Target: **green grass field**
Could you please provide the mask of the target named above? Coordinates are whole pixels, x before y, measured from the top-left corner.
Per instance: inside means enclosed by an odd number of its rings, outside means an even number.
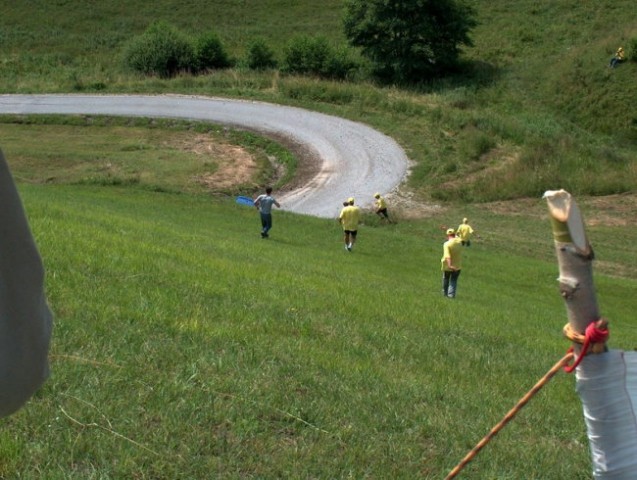
[[[595,279],[601,313],[611,321],[610,348],[633,350],[636,343],[635,186],[637,182],[635,120],[634,62],[612,71],[605,65],[616,47],[637,35],[637,12],[630,1],[600,2],[475,2],[481,24],[474,33],[475,47],[465,52],[474,69],[470,75],[407,90],[367,83],[340,83],[234,69],[194,78],[147,79],[122,71],[119,54],[127,41],[155,20],[165,19],[191,35],[214,28],[236,58],[254,36],[264,37],[278,52],[298,33],[318,33],[343,43],[339,22],[343,1],[183,2],[176,8],[174,2],[0,2],[0,92],[170,92],[250,98],[295,105],[363,121],[397,139],[415,164],[404,190],[441,207],[421,218],[384,226],[367,214],[354,253],[344,252],[337,222],[276,211],[271,240],[261,240],[255,210],[233,204],[231,196],[273,177],[267,158],[273,155],[294,170],[294,156],[271,142],[215,126],[159,125],[147,120],[0,118],[0,142],[15,176],[46,267],[48,299],[55,314],[51,378],[24,409],[0,422],[0,478],[45,479],[370,478],[442,478],[569,348],[561,333],[567,315],[558,291],[551,228],[541,195],[546,188],[568,187],[579,199],[596,254]],[[461,478],[538,479],[591,478],[590,457],[581,407],[571,375],[559,374],[467,468]],[[260,166],[251,182],[221,191],[200,188],[191,178],[214,172],[220,162],[202,163],[192,152],[192,140],[203,132],[211,142],[242,146]],[[441,224],[455,226],[466,215],[482,236],[466,253],[456,301],[440,296]],[[161,158],[181,158],[179,171]]]
[[[137,188],[22,185],[21,191],[47,270],[48,297],[57,318],[51,354],[53,376],[24,410],[2,422],[0,477],[13,478],[441,478],[565,352],[568,345],[560,331],[567,318],[557,288],[549,220],[473,211],[474,225],[483,227],[482,237],[467,251],[457,299],[451,301],[440,296],[441,221],[453,222],[464,210],[449,209],[441,216],[384,227],[368,216],[353,254],[343,251],[339,226],[333,221],[277,212],[271,240],[261,240],[255,210],[202,196],[149,192]],[[590,471],[586,436],[573,378],[564,374],[556,378],[468,467],[464,478],[587,478]],[[611,321],[611,347],[629,349],[636,345],[634,279],[596,275],[601,310]],[[527,242],[506,236],[509,231],[523,231]],[[620,249],[622,238],[605,246]]]

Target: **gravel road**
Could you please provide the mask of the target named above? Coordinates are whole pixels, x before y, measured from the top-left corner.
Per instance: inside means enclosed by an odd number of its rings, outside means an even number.
[[[204,97],[172,95],[0,95],[0,114],[77,114],[177,118],[203,121],[245,129],[283,140],[301,152],[301,169],[312,173],[296,181],[293,188],[277,196],[284,209],[298,213],[324,217],[335,217],[342,206],[342,201],[351,196],[357,198],[357,204],[363,207],[371,206],[374,192],[386,193],[396,188],[406,176],[409,162],[405,152],[393,139],[363,124],[311,111],[261,102]]]

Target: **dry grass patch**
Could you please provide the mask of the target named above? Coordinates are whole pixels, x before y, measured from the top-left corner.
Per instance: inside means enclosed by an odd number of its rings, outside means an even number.
[[[203,157],[213,159],[216,166],[215,172],[203,173],[194,177],[195,181],[212,191],[219,189],[227,189],[237,185],[253,183],[259,171],[257,163],[253,155],[240,146],[217,142],[208,135],[199,134],[184,139],[178,144],[167,147],[180,149]]]

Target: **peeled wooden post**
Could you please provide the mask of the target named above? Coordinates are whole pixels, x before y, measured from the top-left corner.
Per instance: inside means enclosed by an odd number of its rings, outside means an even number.
[[[599,312],[594,288],[592,270],[593,250],[589,243],[585,232],[583,220],[579,209],[576,203],[569,193],[563,190],[557,191],[547,191],[544,195],[547,201],[551,218],[554,239],[560,274],[559,278],[560,292],[567,306],[568,320],[571,330],[583,335],[587,327],[591,322],[599,320]],[[580,343],[574,343],[574,353],[579,356],[581,348]]]
[[[582,402],[593,464],[593,474],[596,479],[611,480],[628,480],[637,478],[637,421],[636,417],[637,397],[637,354],[615,350],[607,351],[604,343],[593,349],[593,355],[588,355],[580,343],[573,343],[575,356],[586,355],[576,369],[576,388]],[[588,241],[580,211],[572,196],[564,190],[545,192],[550,214],[560,274],[559,278],[560,292],[566,303],[568,318],[567,330],[583,336],[588,326],[594,322],[601,322],[593,282],[592,271],[593,251]]]

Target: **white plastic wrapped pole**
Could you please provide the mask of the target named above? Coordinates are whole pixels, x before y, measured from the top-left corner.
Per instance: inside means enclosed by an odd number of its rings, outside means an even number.
[[[48,352],[52,322],[52,316],[45,299],[43,266],[29,227],[18,193],[3,155],[0,150],[0,417],[6,416],[14,412],[22,406],[42,384],[48,376]]]
[[[629,480],[637,478],[637,422],[635,408],[637,404],[637,356],[632,353],[612,350],[604,353],[586,355],[576,370],[576,388],[582,402],[591,453],[594,478],[601,480]],[[561,294],[566,303],[569,324],[572,331],[584,334],[587,326],[600,318],[592,277],[593,251],[587,239],[580,211],[571,195],[563,190],[546,192],[544,196],[548,203],[560,273],[559,281]],[[574,343],[575,355],[581,355],[581,345]]]

